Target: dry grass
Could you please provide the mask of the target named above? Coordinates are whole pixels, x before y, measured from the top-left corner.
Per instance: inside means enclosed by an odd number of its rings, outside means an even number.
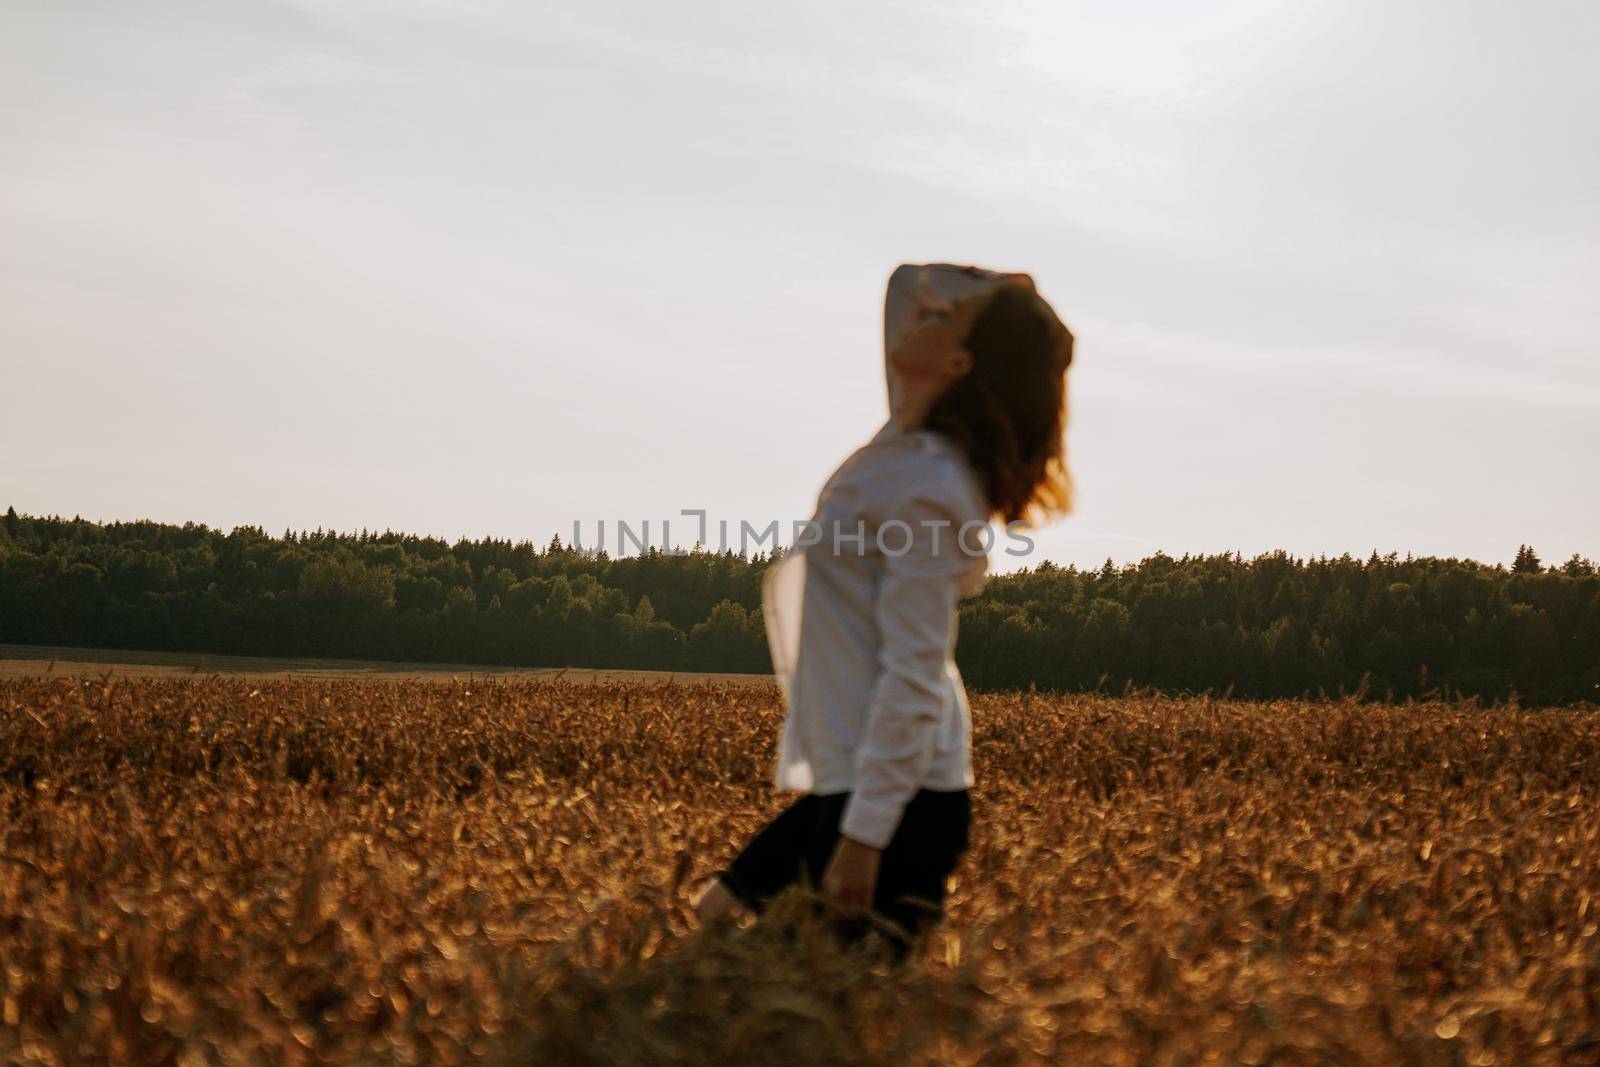
[[[1586,710],[987,696],[976,699],[975,835],[944,926],[925,955],[902,969],[830,943],[797,905],[754,927],[687,937],[683,894],[780,804],[764,784],[781,711],[775,689],[522,682],[154,680],[0,679],[0,1059],[60,1063],[104,1060],[187,1063],[448,1062],[487,1057],[535,1063],[1273,1062],[1587,1063],[1600,1058],[1600,714]]]

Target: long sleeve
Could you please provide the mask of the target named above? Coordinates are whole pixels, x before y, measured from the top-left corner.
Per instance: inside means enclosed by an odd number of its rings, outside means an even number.
[[[841,819],[841,833],[878,849],[886,846],[897,828],[905,806],[919,788],[930,765],[938,726],[946,712],[945,664],[955,640],[957,605],[963,590],[987,566],[984,555],[964,553],[957,539],[963,524],[981,516],[967,496],[952,490],[923,490],[892,513],[910,528],[905,538],[897,527],[883,539],[891,549],[910,539],[900,554],[884,553],[884,569],[875,609],[879,638],[878,674],[856,758],[855,786]]]

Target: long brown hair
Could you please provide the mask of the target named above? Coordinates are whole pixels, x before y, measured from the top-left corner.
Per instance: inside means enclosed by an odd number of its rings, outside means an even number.
[[[1061,516],[1072,510],[1072,483],[1065,456],[1066,374],[1073,355],[1073,337],[1046,302],[1028,287],[1010,286],[996,293],[975,320],[964,343],[973,360],[970,372],[954,383],[935,403],[924,425],[949,437],[962,448],[981,483],[993,513],[1005,522]]]

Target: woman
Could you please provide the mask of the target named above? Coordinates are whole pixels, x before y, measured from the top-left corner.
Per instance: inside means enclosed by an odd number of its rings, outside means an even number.
[[[967,845],[971,775],[967,700],[953,659],[958,599],[982,589],[992,518],[1007,522],[1067,512],[1071,489],[1064,462],[1065,378],[1074,339],[1026,276],[946,264],[902,265],[890,275],[885,306],[885,347],[891,417],[870,442],[846,459],[822,489],[815,515],[791,552],[764,577],[763,599],[769,642],[788,712],[779,747],[776,787],[804,794],[753,837],[740,854],[701,891],[695,907],[702,922],[742,905],[758,910],[781,889],[804,880],[847,908],[870,908],[904,935],[920,935],[941,915],[947,878]]]

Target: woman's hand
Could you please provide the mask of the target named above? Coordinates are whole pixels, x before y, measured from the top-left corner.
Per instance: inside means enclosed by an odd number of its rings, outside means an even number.
[[[820,887],[823,893],[842,905],[866,908],[872,906],[882,855],[882,851],[842,835],[824,871]]]
[[[940,294],[928,272],[920,271],[906,292],[912,302],[909,334],[902,339],[900,347],[906,348],[912,345],[939,345],[960,344],[996,292],[1007,286],[1033,291],[1036,287],[1031,276],[1025,273],[983,272],[988,280],[982,286],[965,292],[952,300]]]

